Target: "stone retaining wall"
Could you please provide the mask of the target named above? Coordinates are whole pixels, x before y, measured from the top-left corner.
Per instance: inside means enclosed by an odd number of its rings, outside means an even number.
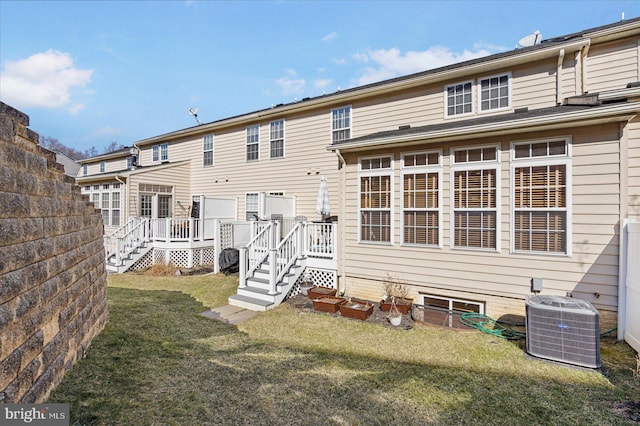
[[[38,134],[27,128],[30,117],[0,102],[0,403],[43,402],[69,369],[85,355],[92,340],[105,326],[108,316],[106,277],[104,258],[102,218],[71,177],[65,175],[63,166],[57,164],[55,154],[38,145]]]

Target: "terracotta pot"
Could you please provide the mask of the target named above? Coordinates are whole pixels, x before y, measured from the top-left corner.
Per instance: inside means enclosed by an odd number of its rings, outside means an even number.
[[[413,299],[407,298],[396,298],[396,306],[402,314],[407,314],[409,313],[413,303]],[[380,301],[380,309],[385,312],[390,311],[392,305],[391,298],[386,298],[388,299]]]
[[[322,297],[313,300],[314,310],[325,312],[336,313],[339,309],[342,304],[346,303],[346,299],[330,296],[320,296]]]
[[[360,320],[366,320],[373,312],[373,304],[363,301],[355,300],[351,301],[341,305],[339,309],[341,315],[347,317]]]
[[[308,290],[308,292],[307,296],[311,299],[316,299],[321,298],[325,296],[335,296],[336,294],[336,289],[333,289],[325,287],[317,286],[315,286]]]

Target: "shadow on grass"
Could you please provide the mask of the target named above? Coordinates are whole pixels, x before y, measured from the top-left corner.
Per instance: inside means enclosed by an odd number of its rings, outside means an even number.
[[[71,403],[71,424],[145,425],[150,424],[168,425],[273,424],[294,425],[325,424],[347,425],[432,424],[538,424],[623,423],[609,410],[603,410],[602,400],[611,400],[613,389],[604,380],[596,381],[586,389],[577,389],[576,383],[564,380],[532,379],[509,374],[481,374],[472,368],[454,368],[414,363],[391,362],[385,359],[275,344],[259,343],[233,326],[198,316],[206,308],[187,295],[169,291],[145,291],[110,287],[110,320],[106,328],[95,340],[86,359],[70,371],[49,401]]]

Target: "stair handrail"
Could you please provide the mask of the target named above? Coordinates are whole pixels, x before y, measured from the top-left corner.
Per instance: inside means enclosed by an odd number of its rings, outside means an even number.
[[[262,263],[266,260],[269,254],[269,248],[273,245],[272,242],[273,233],[272,229],[274,225],[271,221],[258,232],[254,238],[241,249],[239,266],[240,270],[240,281],[239,285],[243,288],[246,284],[246,278],[251,277],[260,265]]]
[[[105,237],[105,240],[110,240],[105,242],[105,247],[114,241],[115,248],[114,252],[107,252],[107,259],[111,256],[115,254],[115,266],[122,266],[123,262],[122,259],[138,248],[143,244],[148,241],[148,225],[147,227],[148,218],[138,218],[137,223],[122,236],[113,236]]]
[[[300,233],[303,232],[303,222],[297,222],[291,230],[274,249],[270,249],[270,265],[275,265],[275,267],[271,267],[270,282],[270,293],[275,294],[277,283],[281,281],[299,257],[301,253],[300,238]]]

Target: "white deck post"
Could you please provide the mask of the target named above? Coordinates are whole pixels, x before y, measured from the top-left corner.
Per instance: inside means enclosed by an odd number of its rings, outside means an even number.
[[[269,294],[271,295],[276,294],[276,279],[277,267],[276,244],[279,238],[276,238],[276,234],[279,230],[278,225],[276,221],[272,221],[271,224],[272,224],[271,229],[272,228],[268,234],[268,259],[270,268],[269,281]]]
[[[304,257],[306,253],[305,244],[305,235],[307,231],[307,227],[305,222],[299,221],[299,225],[297,233],[297,237],[296,246],[298,260]]]
[[[239,249],[239,288],[245,288],[246,286],[247,259],[247,247],[243,247]],[[216,260],[216,264],[219,271],[219,266]]]
[[[118,238],[116,238],[115,251],[115,262],[116,266],[121,266],[121,262],[120,243],[120,239]]]
[[[214,219],[214,243],[213,241],[214,247],[214,273],[220,273],[219,256],[221,252],[220,229],[220,223],[219,219]],[[239,265],[243,265],[241,261]],[[242,267],[240,269],[242,272]]]

